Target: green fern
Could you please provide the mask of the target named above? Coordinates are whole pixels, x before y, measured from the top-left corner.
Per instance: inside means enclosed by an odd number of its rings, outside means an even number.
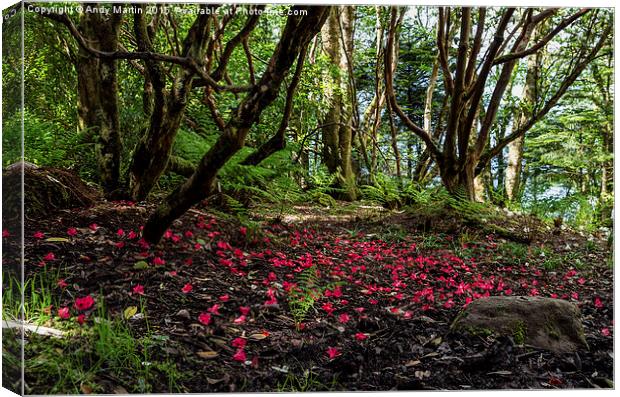
[[[321,298],[326,290],[330,289],[342,284],[341,282],[333,282],[323,286],[319,285],[320,281],[315,266],[311,266],[297,276],[297,285],[289,291],[288,298],[288,303],[289,309],[298,331],[300,329],[300,325],[306,317],[308,312],[313,308],[315,303]]]
[[[400,190],[395,180],[383,174],[380,173],[376,175],[374,185],[363,186],[361,190],[363,197],[367,199],[378,203],[387,208],[394,209],[399,207],[402,205],[401,194]]]
[[[465,188],[459,188],[448,197],[446,201],[447,205],[466,219],[477,220],[484,218],[494,218],[495,214],[493,210],[486,204],[470,200],[467,195]]]
[[[332,196],[339,192],[339,189],[334,188],[334,186],[338,177],[337,174],[330,174],[325,165],[321,165],[311,173],[307,173],[304,177],[309,183],[310,187],[304,196],[304,201],[309,202],[317,203],[323,206],[328,207],[335,206],[336,202]]]

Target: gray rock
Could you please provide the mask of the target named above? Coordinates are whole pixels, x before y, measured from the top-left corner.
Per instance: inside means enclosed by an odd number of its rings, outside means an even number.
[[[474,301],[458,315],[451,326],[452,331],[463,331],[476,335],[500,335],[511,336],[516,344],[525,344],[559,353],[572,352],[588,348],[581,321],[581,313],[577,306],[565,300],[539,297],[516,296],[512,297],[491,297],[479,299]]]

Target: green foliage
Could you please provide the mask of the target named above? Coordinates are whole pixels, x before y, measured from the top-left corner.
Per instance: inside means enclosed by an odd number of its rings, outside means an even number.
[[[503,259],[504,260],[509,260],[515,263],[520,264],[526,261],[529,251],[527,246],[523,244],[511,242],[505,242],[498,247],[499,252]]]
[[[197,164],[204,155],[215,142],[217,138],[216,134],[208,135],[200,134],[197,132],[190,129],[182,128],[179,131],[173,146],[173,153],[195,164]]]
[[[418,184],[411,183],[404,186],[403,193],[407,203],[410,205],[425,207],[431,206],[444,201],[450,196],[446,189],[442,186],[436,187],[424,187]]]
[[[166,340],[153,334],[147,324],[146,335],[139,336],[128,328],[124,321],[108,318],[103,302],[98,301],[96,314],[92,326],[75,328],[73,323],[67,323],[66,338],[48,338],[31,334],[26,349],[26,373],[36,381],[29,386],[39,394],[71,394],[86,393],[88,389],[97,392],[103,392],[96,379],[102,374],[108,374],[121,381],[122,385],[133,385],[127,391],[135,393],[153,393],[153,383],[165,382],[169,393],[183,392],[178,383],[183,377],[174,362],[168,359],[160,361],[154,360],[151,352]]]
[[[493,210],[488,204],[469,200],[464,188],[458,188],[453,194],[446,197],[446,202],[447,206],[455,210],[458,214],[466,219],[475,220],[480,220],[483,218],[491,218],[495,216],[495,212]]]
[[[379,239],[391,243],[396,243],[401,242],[407,240],[410,234],[406,229],[399,225],[390,224],[383,232],[378,235]]]
[[[301,324],[310,310],[314,308],[314,304],[320,299],[326,290],[336,287],[342,283],[330,283],[323,286],[319,284],[321,280],[317,274],[317,270],[315,266],[311,266],[298,275],[296,281],[297,285],[290,290],[288,296],[288,302],[289,310],[294,320],[296,326],[298,331]]]
[[[395,179],[396,178],[391,178],[379,172],[375,177],[374,185],[367,185],[362,187],[361,190],[364,198],[378,203],[389,209],[394,209],[400,207],[401,203],[401,192]]]
[[[301,375],[297,375],[289,371],[283,381],[279,381],[277,387],[277,392],[289,392],[294,393],[298,392],[319,391],[331,391],[335,390],[336,382],[336,377],[332,379],[331,385],[325,385],[315,378],[316,375],[310,370],[306,369]]]
[[[423,234],[421,237],[421,241],[419,245],[420,249],[429,250],[436,250],[441,248],[442,247],[442,243],[439,237],[435,234]]]
[[[336,202],[332,196],[338,191],[333,187],[337,179],[337,174],[330,174],[325,165],[322,165],[313,172],[307,176],[310,186],[309,190],[305,194],[305,199],[310,202],[314,202],[326,207],[332,207],[336,206]]]
[[[299,172],[298,166],[291,162],[292,148],[287,148],[273,154],[256,166],[249,166],[238,164],[248,155],[247,151],[234,157],[232,161],[224,167],[220,173],[222,190],[236,197],[246,208],[257,201],[281,205],[281,213],[286,205],[301,201],[303,193],[294,178]]]
[[[562,215],[568,223],[591,230],[599,226],[611,226],[611,211],[613,207],[613,183],[609,172],[606,193],[601,194],[602,169],[613,161],[613,128],[614,68],[613,47],[607,44],[550,113],[528,133],[525,142],[524,197],[523,208],[548,218]],[[85,180],[97,181],[93,142],[85,142],[85,132],[78,132],[76,59],[78,46],[71,34],[60,24],[32,13],[24,13],[24,57],[21,53],[21,14],[5,20],[3,40],[3,89],[7,94],[3,103],[5,151],[3,165],[19,160],[21,89],[25,90],[25,159],[36,164],[76,169]],[[333,197],[357,187],[349,185],[338,191],[336,176],[329,175],[322,164],[320,126],[325,120],[329,93],[342,88],[330,86],[330,76],[348,74],[332,63],[321,48],[313,44],[303,68],[286,136],[289,148],[275,154],[256,167],[240,166],[241,159],[273,135],[279,126],[290,78],[289,74],[273,104],[265,110],[247,138],[247,145],[218,173],[223,206],[244,217],[249,207],[260,202],[279,205],[282,213],[290,204],[310,202],[333,208],[337,204]],[[448,206],[467,217],[490,217],[483,207],[447,194],[446,189],[403,183],[406,174],[410,177],[425,146],[416,135],[407,130],[397,116],[394,120],[403,176],[400,181],[394,177],[395,163],[387,112],[381,111],[380,127],[368,149],[373,151],[374,169],[368,171],[359,150],[352,150],[360,175],[373,174],[373,184],[361,188],[361,196],[391,209],[408,205],[429,214],[435,214]],[[423,125],[424,102],[436,56],[436,7],[416,7],[406,11],[399,33],[399,64],[395,74],[395,94],[402,108],[416,124]],[[496,141],[510,132],[508,128],[517,110],[534,111],[553,95],[584,41],[577,39],[602,30],[612,17],[609,10],[601,9],[586,15],[571,25],[546,48],[548,63],[542,68],[535,105],[525,103],[510,88],[502,101],[490,142]],[[357,103],[353,107],[362,118],[382,76],[377,67],[377,23],[385,29],[389,24],[390,11],[388,7],[356,6],[355,11],[355,29],[351,87],[355,87]],[[143,105],[144,78],[135,63],[118,60],[119,106],[123,146],[121,174],[125,175],[136,143],[142,138],[149,116]],[[196,89],[189,94],[181,128],[174,143],[173,153],[196,164],[213,145],[220,132],[203,98],[204,90]],[[287,19],[266,12],[248,38],[255,80],[264,72]],[[196,17],[190,13],[176,13],[163,19],[152,39],[154,51],[166,54],[178,53],[174,40],[187,34]],[[246,85],[251,83],[248,61],[242,45],[233,50],[226,71],[226,85]],[[439,115],[447,94],[441,76],[436,82],[432,100],[431,131],[439,131],[447,120]],[[212,94],[225,123],[246,94],[218,90]],[[245,26],[246,14],[238,11],[227,23],[220,43],[228,43]],[[493,203],[504,203],[499,179],[504,167],[497,162],[492,165],[493,180],[488,189]],[[179,175],[166,175],[160,179],[157,193],[166,193],[184,181]],[[129,52],[136,49],[128,19],[120,38],[121,43]],[[520,61],[511,79],[512,88],[524,84],[526,64]],[[486,29],[497,23],[501,10],[490,8]],[[549,29],[572,11],[563,10],[552,17],[545,29]],[[181,70],[178,65],[167,65],[166,74],[173,77]],[[289,5],[267,5],[268,9],[286,11]],[[435,185],[439,182],[432,171],[426,180]],[[498,75],[491,75],[488,83],[495,84]],[[221,5],[222,10],[231,10],[232,5]],[[171,90],[171,79],[167,79],[166,90]],[[70,16],[77,25],[79,17],[75,14]],[[472,23],[477,23],[477,13],[473,13]],[[359,137],[369,133],[359,130]],[[450,53],[457,48],[452,42]]]
[[[522,204],[524,209],[548,218],[563,217],[568,224],[592,230],[600,226],[609,226],[611,222],[611,210],[612,194],[602,195],[601,184],[606,183],[608,192],[614,190],[610,180],[603,182],[603,169],[611,169],[613,161],[612,135],[613,127],[613,56],[609,48],[603,48],[599,57],[590,64],[553,110],[526,135],[524,156],[527,166],[527,184]],[[563,48],[561,54],[553,54],[558,57],[571,56]],[[570,48],[577,43],[568,42],[564,44]],[[577,25],[571,29],[581,29]],[[553,78],[544,81],[552,82]]]
[[[297,278],[297,286],[291,289],[288,296],[288,302],[289,310],[295,322],[297,329],[304,320],[308,312],[313,308],[315,303],[321,296],[324,290],[320,288],[318,284],[320,280],[314,267],[310,267],[299,274]]]
[[[3,273],[4,284],[2,297],[3,309],[3,318],[16,319],[22,318],[22,309],[23,311],[23,317],[27,322],[35,324],[42,324],[51,319],[53,315],[49,310],[52,305],[58,307],[58,301],[51,292],[56,288],[56,280],[58,280],[59,271],[51,273],[44,268],[39,272],[31,275],[25,278],[24,283],[16,277],[7,272]]]
[[[76,167],[86,176],[92,175],[95,166],[94,161],[83,157],[83,153],[92,151],[91,145],[81,144],[79,135],[74,131],[68,130],[60,124],[44,120],[28,110],[24,112],[23,126],[24,154],[24,160],[40,166],[50,166],[66,168]],[[3,166],[19,161],[21,157],[22,122],[20,113],[16,113],[3,121]]]
[[[527,335],[527,329],[525,325],[522,321],[518,321],[515,325],[513,331],[513,337],[516,344],[521,345],[525,342],[525,339]]]
[[[593,231],[601,225],[600,220],[600,207],[596,206],[592,199],[580,194],[569,194],[562,197],[553,197],[555,196],[541,198],[524,204],[523,208],[532,214],[550,223],[555,218],[561,217],[565,220],[567,224],[584,229],[588,231]]]
[[[540,261],[543,267],[544,268],[549,271],[557,270],[558,269],[565,264],[564,259],[561,255],[558,255],[548,248],[543,246],[539,246],[534,248],[532,252],[533,257],[535,260]]]

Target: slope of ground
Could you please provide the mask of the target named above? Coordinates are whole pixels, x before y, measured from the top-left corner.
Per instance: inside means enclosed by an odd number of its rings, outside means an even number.
[[[140,227],[151,208],[115,201],[79,211],[62,211],[26,225],[27,279],[27,316],[38,324],[66,331],[62,338],[30,334],[26,349],[26,393],[275,391],[350,390],[589,388],[613,386],[613,272],[604,240],[572,232],[548,230],[539,223],[530,244],[522,244],[444,214],[433,219],[357,205],[335,211],[314,207],[301,207],[287,215],[259,211],[247,225],[194,208],[175,223],[158,248],[149,247],[139,239]],[[571,300],[581,308],[589,351],[559,355],[516,343],[514,338],[450,333],[450,325],[461,309],[473,300],[492,295],[529,295]],[[10,268],[16,230],[4,230],[4,263]]]

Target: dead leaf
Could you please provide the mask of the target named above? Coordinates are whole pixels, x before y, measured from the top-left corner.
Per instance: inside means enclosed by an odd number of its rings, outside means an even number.
[[[430,345],[436,347],[440,345],[442,341],[442,338],[440,337],[436,337],[438,338],[432,339],[429,343]]]
[[[46,242],[69,242],[69,239],[60,237],[51,237],[44,240]]]
[[[82,393],[87,394],[92,394],[93,392],[93,388],[89,385],[85,383],[81,383],[80,385],[80,389]]]
[[[125,319],[128,319],[132,317],[137,313],[138,309],[136,306],[130,306],[124,309],[123,315]]]
[[[202,352],[197,352],[197,355],[202,358],[207,359],[212,359],[218,356],[219,354],[218,352],[212,351],[200,351]]]
[[[115,386],[112,390],[114,394],[129,394],[129,393],[123,386],[119,385]]]
[[[414,376],[419,379],[423,379],[429,377],[430,377],[431,373],[430,370],[425,370],[427,371],[415,371]]]
[[[249,336],[248,339],[257,341],[265,339],[269,336],[262,333],[257,333]]]
[[[512,375],[512,372],[510,371],[503,370],[499,371],[489,372],[488,375],[494,375],[507,376]]]
[[[228,341],[225,339],[220,338],[216,337],[210,337],[209,340],[214,343],[221,346],[226,346],[228,345]]]
[[[421,361],[417,360],[410,360],[404,364],[406,368],[407,367],[412,367],[421,364]]]

